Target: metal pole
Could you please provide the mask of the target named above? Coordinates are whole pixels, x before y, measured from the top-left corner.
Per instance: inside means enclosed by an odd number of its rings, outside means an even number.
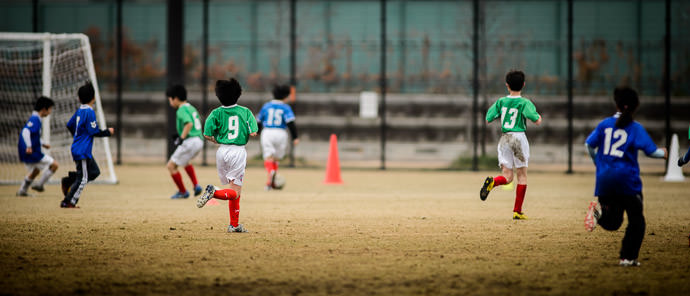
[[[664,82],[665,104],[665,125],[666,145],[667,149],[670,148],[671,134],[670,114],[671,112],[671,103],[670,99],[671,95],[671,82],[670,78],[671,58],[671,0],[665,0],[665,43],[664,66]],[[667,169],[668,165],[666,165]]]
[[[167,41],[168,45],[167,52],[167,82],[168,86],[176,84],[184,84],[183,48],[184,44],[183,29],[184,5],[183,0],[168,0]],[[174,146],[172,142],[172,135],[176,134],[175,117],[175,110],[169,107],[166,99],[165,104],[167,112],[167,126],[168,130],[167,145],[167,158],[171,156],[174,150]]]
[[[381,127],[380,125],[381,133],[381,165],[380,170],[386,170],[385,159],[386,135],[386,0],[381,0],[381,69],[380,76],[381,106]]]
[[[39,11],[38,6],[38,0],[33,0],[32,3],[32,31],[35,33],[39,32],[38,31],[38,15]]]
[[[296,0],[291,0],[290,3],[290,68],[290,85],[296,88],[296,27]],[[290,148],[289,159],[289,167],[295,167],[294,148],[292,141],[289,141]],[[297,102],[293,102],[293,112],[297,113],[296,103]]]
[[[479,0],[473,0],[473,89],[472,112],[472,117],[471,115],[472,122],[471,126],[472,130],[473,154],[472,163],[472,171],[478,171],[478,128],[477,124],[478,116],[479,75],[478,71],[479,67],[478,60],[479,62],[479,40],[478,36],[479,26]]]
[[[122,96],[123,80],[122,82],[123,74],[122,52],[123,36],[122,27],[123,25],[122,18],[123,0],[117,0],[116,5],[116,73],[116,133],[117,143],[116,164],[121,166],[122,162],[121,156],[122,132]]]
[[[568,49],[567,58],[567,94],[568,98],[567,101],[567,112],[568,126],[567,130],[568,136],[568,168],[566,173],[571,174],[573,173],[572,164],[573,142],[573,58],[572,60],[573,52],[573,0],[568,0],[567,9],[567,39],[568,37],[567,44]]]
[[[202,113],[205,118],[208,114],[208,45],[209,15],[209,0],[203,0],[202,7],[202,61],[201,89],[202,93]],[[208,165],[207,158],[207,141],[203,141],[202,162],[203,167]]]

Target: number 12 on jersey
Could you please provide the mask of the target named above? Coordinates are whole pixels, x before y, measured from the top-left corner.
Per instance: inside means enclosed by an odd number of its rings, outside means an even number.
[[[624,156],[624,151],[618,150],[627,140],[628,135],[625,130],[621,129],[617,129],[613,132],[613,128],[607,128],[603,131],[605,132],[604,147],[604,152],[603,150],[604,155],[608,155],[618,157],[620,158]],[[612,140],[615,140],[615,143],[612,144]]]

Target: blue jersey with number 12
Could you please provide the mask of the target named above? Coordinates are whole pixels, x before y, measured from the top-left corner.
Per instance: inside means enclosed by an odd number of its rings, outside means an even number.
[[[616,115],[603,120],[587,138],[586,142],[590,147],[598,148],[595,160],[596,166],[596,181],[595,196],[626,195],[633,195],[640,194],[642,190],[642,184],[639,174],[639,166],[637,158],[638,150],[642,150],[645,154],[649,155],[656,151],[657,147],[641,124],[634,121],[623,128],[618,128],[614,125],[619,117]]]
[[[272,101],[265,103],[259,113],[257,120],[259,122],[266,128],[280,128],[285,129],[288,123],[295,120],[295,116],[290,106],[282,101],[276,100],[272,100]]]

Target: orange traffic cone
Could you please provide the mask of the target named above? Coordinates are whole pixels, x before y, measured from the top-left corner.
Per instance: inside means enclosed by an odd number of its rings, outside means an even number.
[[[324,183],[329,184],[342,184],[343,182],[341,178],[340,172],[340,168],[338,155],[337,142],[337,138],[335,134],[331,134],[330,139],[330,147],[329,152],[326,169],[326,177]]]

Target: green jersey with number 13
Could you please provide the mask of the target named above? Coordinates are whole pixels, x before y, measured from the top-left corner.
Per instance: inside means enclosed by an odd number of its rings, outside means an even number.
[[[249,135],[258,131],[257,123],[253,114],[248,108],[238,105],[231,106],[222,106],[214,109],[205,121],[204,130],[204,135],[212,137],[220,144],[244,146],[248,141]]]
[[[526,119],[536,122],[539,118],[539,116],[533,103],[527,99],[522,97],[511,97],[509,96],[498,99],[488,110],[486,116],[486,120],[490,122],[500,117],[501,121],[502,133],[511,132],[524,132],[526,128]]]

